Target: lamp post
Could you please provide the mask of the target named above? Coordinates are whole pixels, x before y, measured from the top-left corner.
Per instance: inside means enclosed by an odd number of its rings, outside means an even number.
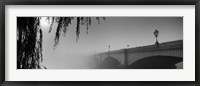
[[[129,48],[129,44],[127,44],[127,48]]]
[[[108,45],[109,51],[108,52],[108,56],[110,56],[110,45]]]
[[[154,31],[154,36],[156,37],[156,41],[155,45],[158,47],[159,47],[159,43],[157,38],[159,34],[159,31],[157,30]]]

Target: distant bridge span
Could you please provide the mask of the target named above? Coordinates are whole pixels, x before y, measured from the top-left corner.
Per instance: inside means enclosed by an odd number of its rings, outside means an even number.
[[[162,43],[157,47],[154,45],[143,46],[139,47],[131,48],[122,49],[120,50],[110,51],[109,56],[108,53],[109,52],[100,53],[95,55],[95,57],[97,57],[99,63],[103,62],[108,56],[110,57],[112,57],[119,61],[121,65],[129,65],[143,58],[153,56],[171,56],[183,58],[183,41],[181,40],[177,40],[179,41],[174,41]]]

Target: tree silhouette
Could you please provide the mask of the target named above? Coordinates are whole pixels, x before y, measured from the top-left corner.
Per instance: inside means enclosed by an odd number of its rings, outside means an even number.
[[[40,26],[40,21],[41,17],[17,17],[17,69],[38,69],[42,68],[41,63],[43,61],[42,48],[42,43],[43,35],[42,30]],[[54,24],[56,23],[58,24],[56,30],[54,41],[54,47],[56,47],[58,45],[61,34],[65,35],[68,29],[67,27],[70,25],[72,20],[76,20],[77,24],[76,25],[76,42],[78,41],[80,33],[80,26],[85,24],[87,33],[88,35],[88,28],[91,24],[91,21],[92,17],[47,17],[47,20],[50,25],[49,29],[49,33],[51,33]],[[106,20],[105,19],[104,17],[95,17],[96,21],[97,19],[99,24],[100,23],[100,19]],[[45,67],[44,67],[45,69],[47,68]]]
[[[18,17],[17,20],[17,68],[20,69],[28,69],[41,68],[40,65],[40,61],[41,63],[43,59],[42,56],[42,31],[40,27],[40,18],[36,17]]]

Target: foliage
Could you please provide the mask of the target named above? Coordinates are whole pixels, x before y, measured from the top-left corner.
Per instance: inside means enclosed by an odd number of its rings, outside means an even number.
[[[40,27],[40,18],[36,17],[17,17],[17,68],[20,69],[32,69],[41,68],[40,63],[43,60],[42,55],[42,31]]]
[[[40,21],[41,17],[17,17],[17,69],[38,69],[42,68],[40,64],[43,60],[42,51],[42,41],[43,37],[42,34],[42,30],[40,26]],[[47,21],[48,20],[50,24],[49,33],[51,33],[54,24],[56,23],[58,24],[56,30],[54,41],[54,47],[58,45],[60,37],[61,33],[62,34],[65,36],[68,29],[67,27],[71,24],[71,21],[76,19],[76,42],[78,41],[80,33],[80,27],[81,25],[85,25],[87,30],[86,30],[87,32],[86,33],[88,34],[88,28],[91,24],[91,21],[92,17],[47,17]],[[100,23],[100,19],[106,20],[105,19],[104,17],[95,17],[98,22],[99,23]],[[45,67],[44,67],[45,69],[47,68]]]

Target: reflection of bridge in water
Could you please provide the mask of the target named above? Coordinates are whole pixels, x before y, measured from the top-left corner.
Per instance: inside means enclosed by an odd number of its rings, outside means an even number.
[[[108,52],[100,53],[95,55],[96,58],[99,64],[106,66],[124,67],[131,66],[133,68],[145,69],[146,68],[160,69],[183,68],[183,62],[182,64],[183,58],[183,41],[181,40],[177,40],[179,41],[173,41],[162,43],[157,47],[154,45],[143,46],[139,47],[123,49],[112,51],[111,50],[108,56]],[[179,64],[179,66],[174,67],[178,62]],[[155,66],[156,67],[151,67],[151,66]]]

